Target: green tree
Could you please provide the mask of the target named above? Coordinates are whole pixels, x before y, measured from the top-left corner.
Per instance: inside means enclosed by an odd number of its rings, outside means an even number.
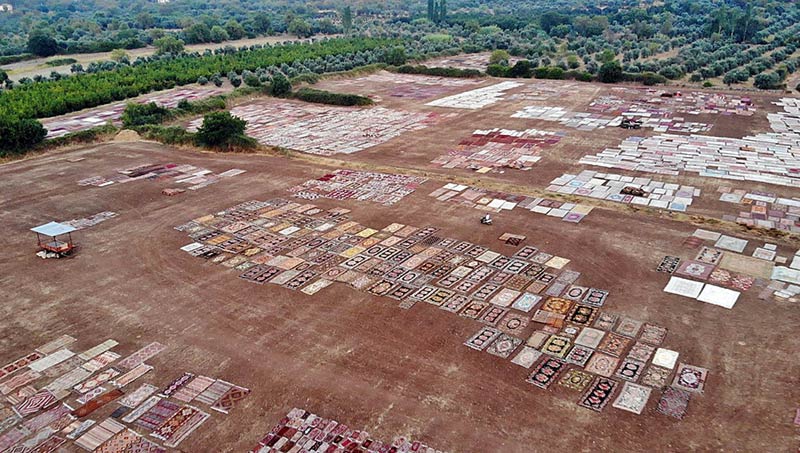
[[[230,38],[227,32],[223,27],[219,26],[213,26],[210,31],[210,40],[215,43],[220,43],[224,41],[228,41]]]
[[[344,31],[347,34],[351,33],[353,24],[353,20],[351,7],[349,5],[344,8],[342,16],[342,23]]]
[[[395,47],[386,52],[385,63],[395,66],[401,66],[406,63],[407,59],[404,48],[400,47]]]
[[[111,51],[110,57],[113,61],[120,62],[129,59],[129,55],[128,54],[125,50],[121,49],[115,49]]]
[[[234,40],[238,40],[243,38],[246,36],[246,32],[244,28],[240,23],[233,19],[231,19],[226,22],[224,27],[230,39]]]
[[[271,18],[267,13],[261,12],[256,14],[253,18],[252,23],[253,29],[258,33],[264,34],[268,34],[272,31]]]
[[[292,86],[289,80],[281,73],[277,73],[272,79],[270,86],[270,95],[277,97],[284,97],[290,94],[292,89]]]
[[[286,30],[291,34],[295,35],[300,38],[307,38],[313,35],[312,29],[310,25],[302,19],[296,16],[289,24]]]
[[[489,60],[489,65],[497,65],[508,66],[509,64],[510,56],[508,52],[504,50],[496,50],[491,53]]]
[[[227,111],[222,112],[216,112],[205,115],[202,125],[198,130],[195,137],[198,144],[209,147],[218,148],[230,147],[245,137],[244,133],[246,126],[246,121],[232,115]]]
[[[45,57],[52,56],[59,52],[60,48],[56,40],[46,31],[39,29],[40,30],[35,30],[29,34],[27,45],[28,51],[38,56]]]
[[[618,61],[610,61],[602,64],[599,70],[598,75],[599,80],[604,83],[617,83],[623,80],[623,73],[621,65]]]
[[[153,45],[156,47],[156,54],[160,55],[162,54],[169,53],[175,55],[182,53],[184,50],[184,42],[178,39],[171,35],[167,35],[163,37],[154,41]]]
[[[200,22],[191,25],[183,30],[184,35],[188,44],[206,43],[211,41],[211,29],[207,24]]]
[[[128,103],[124,111],[121,118],[125,127],[130,127],[141,126],[147,124],[159,124],[170,117],[170,111],[166,108],[152,102],[147,104]]]
[[[141,12],[136,15],[135,21],[139,28],[144,29],[149,29],[154,27],[156,22],[154,17],[150,13],[146,12]]]
[[[428,0],[427,7],[427,17],[429,21],[435,22],[436,20],[436,7],[435,0]]]
[[[440,0],[439,4],[438,21],[441,22],[445,21],[447,16],[447,11],[446,0]]]
[[[4,70],[0,69],[0,83],[4,83],[9,79],[8,75]]]
[[[4,155],[23,152],[44,140],[46,136],[47,131],[38,120],[32,119],[22,119],[0,116],[0,155]]]

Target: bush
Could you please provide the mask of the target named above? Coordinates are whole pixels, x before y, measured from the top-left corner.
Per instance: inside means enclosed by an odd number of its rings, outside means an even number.
[[[235,147],[255,147],[255,141],[244,134],[246,126],[246,121],[231,115],[229,111],[212,113],[205,115],[202,125],[195,135],[195,140],[198,145],[214,148],[231,150]]]
[[[603,63],[600,68],[598,74],[598,78],[601,82],[606,83],[617,83],[623,80],[623,72],[620,63],[617,61],[608,61],[610,62]]]
[[[308,88],[302,88],[295,93],[293,97],[303,101],[315,103],[343,106],[359,106],[372,105],[374,102],[368,97],[352,94],[348,94],[336,93]]]
[[[124,127],[133,127],[148,124],[160,124],[171,116],[170,110],[153,102],[146,104],[139,104],[131,103],[127,105],[122,115],[122,119]]]
[[[707,80],[703,83],[703,87],[708,88],[713,86],[713,83]]]
[[[509,76],[516,78],[531,78],[533,75],[533,70],[531,62],[527,60],[520,60],[513,66],[509,72]],[[561,78],[563,78],[563,69],[557,68],[560,72]]]
[[[436,76],[441,77],[464,78],[476,78],[481,77],[484,75],[481,71],[473,69],[464,69],[445,67],[436,67],[430,68],[423,65],[411,66],[413,65],[402,65],[395,70],[399,73],[408,74],[416,74]]]
[[[149,140],[154,140],[166,144],[174,145],[179,144],[185,144],[183,145],[193,144],[195,140],[195,135],[185,130],[184,128],[176,126],[167,127],[160,125],[154,125],[150,124],[135,128],[142,138]]]
[[[0,117],[0,156],[21,153],[43,141],[47,133],[46,129],[42,125],[38,120],[32,119],[21,119],[9,117]]]
[[[202,76],[198,78],[197,83],[201,85],[207,85],[209,81],[207,77],[203,76]]]
[[[290,79],[290,83],[294,86],[302,83],[315,84],[320,80],[320,76],[318,74],[307,72],[308,73],[303,73],[294,77]]]
[[[754,87],[761,89],[778,89],[783,87],[783,79],[776,71],[771,73],[762,73],[757,75],[754,79]]]
[[[494,64],[487,67],[486,73],[491,76],[496,77],[509,77],[510,68],[506,66],[498,65]]]
[[[277,73],[272,79],[269,89],[270,95],[277,97],[283,97],[287,96],[291,93],[292,87],[291,83],[289,81],[282,73]]]
[[[73,58],[55,58],[57,59],[53,59],[46,62],[46,65],[53,67],[75,64],[79,61]]]
[[[565,73],[563,69],[557,67],[549,66],[544,66],[542,67],[537,67],[533,72],[533,76],[538,79],[565,79]]]

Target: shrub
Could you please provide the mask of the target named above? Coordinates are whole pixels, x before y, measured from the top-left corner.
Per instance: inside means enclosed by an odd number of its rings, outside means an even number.
[[[195,139],[195,135],[178,126],[167,127],[160,125],[149,124],[135,128],[142,138],[158,141],[162,143],[171,145],[182,144],[186,145],[194,143]]]
[[[160,124],[171,116],[170,110],[153,102],[146,104],[139,104],[131,103],[127,105],[122,115],[122,119],[124,127],[133,127],[148,124]]]
[[[486,73],[491,76],[496,77],[509,77],[510,68],[506,66],[498,65],[489,65],[487,68]]]
[[[0,156],[3,155],[21,153],[43,141],[47,133],[46,129],[42,125],[38,120],[32,119],[21,119],[9,117],[0,117]]]
[[[256,144],[254,140],[244,134],[246,125],[246,121],[232,115],[228,111],[212,113],[205,115],[202,125],[195,135],[195,140],[198,145],[214,148],[231,150],[236,147],[254,147]]]
[[[292,86],[288,79],[281,73],[277,73],[272,79],[269,89],[270,95],[277,97],[284,97],[290,94],[292,89]]]
[[[623,80],[623,72],[620,63],[616,61],[610,61],[602,64],[599,70],[598,74],[598,78],[601,82],[606,83],[617,83]]]
[[[395,70],[399,73],[410,74],[418,74],[442,77],[463,78],[476,78],[481,77],[484,75],[481,71],[473,69],[464,69],[445,67],[429,67],[422,65],[413,66],[411,65],[402,65]],[[492,65],[496,67],[500,65]]]
[[[374,102],[368,97],[352,94],[348,94],[336,93],[308,88],[302,88],[293,94],[295,98],[308,102],[344,106],[357,106],[372,105]]]
[[[318,74],[307,72],[296,76],[290,79],[290,81],[293,86],[301,83],[316,84],[320,80],[320,76]]]

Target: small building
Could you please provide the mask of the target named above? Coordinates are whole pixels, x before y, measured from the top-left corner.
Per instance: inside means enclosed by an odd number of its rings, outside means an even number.
[[[40,252],[56,254],[58,256],[65,256],[71,254],[75,248],[71,235],[77,229],[71,226],[55,222],[51,222],[30,229],[36,234],[38,247]]]

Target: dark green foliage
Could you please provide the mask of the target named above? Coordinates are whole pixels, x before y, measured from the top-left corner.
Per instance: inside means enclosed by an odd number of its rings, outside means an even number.
[[[442,77],[465,78],[478,78],[484,75],[481,71],[473,69],[465,69],[446,67],[429,67],[422,65],[413,66],[411,65],[402,65],[395,70],[399,73],[428,75]]]
[[[77,63],[77,60],[73,58],[55,58],[57,59],[53,59],[46,62],[46,65],[53,67],[67,65],[69,65]]]
[[[487,67],[486,73],[491,76],[496,77],[509,77],[510,68],[507,66],[496,64],[492,64]]]
[[[349,5],[344,8],[342,15],[342,25],[346,34],[351,33],[353,25],[353,20],[351,7]]]
[[[189,145],[195,143],[195,134],[188,132],[183,128],[178,126],[146,125],[135,128],[142,138],[149,140],[154,140],[165,144],[174,145]]]
[[[167,53],[175,55],[182,53],[184,50],[184,41],[178,39],[171,35],[167,35],[154,41],[153,44],[156,48],[156,53],[159,55],[165,54]]]
[[[0,69],[0,83],[4,83],[9,79],[8,75],[4,70]]]
[[[546,67],[538,67],[533,70],[533,77],[540,79],[564,79],[566,74],[564,70],[558,67],[548,66]]]
[[[754,87],[761,89],[781,89],[784,85],[784,80],[778,72],[773,72],[769,73],[762,73],[757,75],[754,79]]]
[[[406,64],[407,59],[405,51],[402,47],[394,47],[386,52],[385,61],[388,65],[399,66]]]
[[[320,80],[320,76],[314,73],[307,72],[309,73],[303,73],[294,77],[290,78],[291,85],[294,86],[302,83],[315,84]]]
[[[171,116],[169,109],[158,105],[152,102],[147,104],[128,103],[122,115],[122,119],[124,127],[133,127],[148,124],[159,124],[163,122]]]
[[[27,46],[29,52],[37,56],[46,57],[57,54],[60,50],[60,48],[56,40],[47,32],[43,30],[35,30],[29,34]]]
[[[248,145],[253,145],[244,134],[246,126],[246,122],[239,118],[231,115],[229,111],[212,113],[205,115],[202,125],[195,135],[195,140],[197,144],[212,148],[232,150],[235,147],[251,147]]]
[[[37,57],[35,55],[28,53],[21,53],[23,54],[0,56],[0,65],[4,65],[32,59]]]
[[[352,94],[335,93],[326,91],[309,88],[302,88],[294,93],[293,97],[300,100],[308,102],[332,105],[345,106],[361,106],[372,105],[374,102],[368,97]]]
[[[313,32],[311,26],[307,22],[300,18],[296,17],[288,24],[287,30],[289,33],[301,38],[306,38],[312,36]]]
[[[287,96],[291,93],[292,87],[291,82],[281,73],[277,73],[272,79],[270,86],[270,95],[277,97],[283,97]]]
[[[598,80],[604,83],[617,83],[623,80],[623,73],[621,65],[618,61],[611,61],[602,64],[599,70],[598,75]]]
[[[39,121],[34,119],[18,119],[5,116],[0,118],[0,156],[21,153],[39,143],[43,141],[47,132]]]
[[[520,60],[511,68],[509,72],[509,76],[515,78],[529,78],[533,76],[533,67],[531,62],[527,60]],[[562,75],[564,70],[561,70]]]
[[[309,44],[292,44],[227,54],[222,53],[199,57],[189,55],[172,59],[155,59],[147,63],[120,67],[113,71],[79,74],[57,81],[49,81],[30,84],[6,91],[0,96],[0,111],[19,117],[44,117],[53,116],[125,99],[142,94],[197,82],[198,77],[233,71],[254,70],[260,67],[293,63],[298,60],[347,54],[385,47],[393,41],[375,39],[354,38],[350,39],[335,39]]]

